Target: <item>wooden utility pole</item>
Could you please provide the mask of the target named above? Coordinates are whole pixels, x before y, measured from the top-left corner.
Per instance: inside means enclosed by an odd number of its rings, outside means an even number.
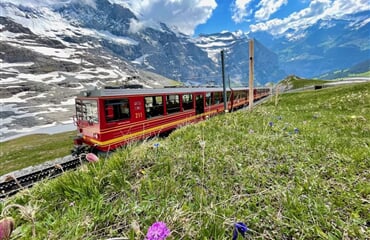
[[[225,73],[224,60],[224,50],[222,50],[221,53],[221,59],[222,73],[223,89],[224,108],[224,112],[227,112],[228,111],[227,106],[227,102],[226,85]]]
[[[251,111],[253,107],[254,101],[254,90],[253,86],[254,78],[254,41],[255,40],[251,39],[249,41],[249,79],[249,110]]]
[[[280,87],[278,83],[275,88],[275,106],[277,106],[278,102],[279,88]]]

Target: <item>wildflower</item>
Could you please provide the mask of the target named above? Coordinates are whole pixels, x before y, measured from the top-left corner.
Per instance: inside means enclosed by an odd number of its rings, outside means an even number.
[[[204,141],[199,141],[199,143],[202,149],[204,149],[206,144],[206,142]]]
[[[294,133],[297,134],[299,133],[299,129],[298,128],[294,128]]]
[[[271,127],[273,126],[273,122],[271,120],[269,123],[270,128]]]
[[[157,148],[161,145],[158,143],[154,143],[153,146],[155,148]]]
[[[92,153],[88,153],[86,156],[86,160],[89,162],[97,162],[99,159],[96,155]]]
[[[134,220],[131,224],[131,227],[134,231],[136,235],[140,235],[141,233],[139,224],[135,221]]]
[[[238,222],[234,224],[233,236],[232,240],[236,240],[238,237],[239,232],[244,238],[245,236],[245,234],[248,230],[247,226],[242,222]]]
[[[70,202],[69,206],[72,207],[76,206],[75,205],[75,202],[73,201],[71,202]]]
[[[166,239],[167,236],[169,236],[170,232],[165,223],[163,222],[156,222],[149,228],[145,239],[148,240],[162,240]]]
[[[254,132],[253,128],[252,130],[251,128],[249,131],[250,134],[253,134]]]
[[[0,220],[0,240],[6,240],[10,239],[11,234],[14,229],[15,223],[14,224],[14,219],[10,217],[3,218],[5,219]]]

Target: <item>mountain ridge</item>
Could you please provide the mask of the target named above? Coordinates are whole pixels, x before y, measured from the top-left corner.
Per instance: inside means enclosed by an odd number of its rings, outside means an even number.
[[[249,33],[252,37],[257,37],[264,45],[273,50],[279,56],[279,60],[286,73],[309,77],[319,76],[320,74],[335,70],[348,68],[357,63],[370,59],[370,11],[364,11],[354,14],[347,15],[340,19],[322,19],[316,23],[298,31],[292,29],[283,35],[277,36],[273,36],[266,32],[261,31],[257,32]],[[297,39],[291,40],[295,37]]]

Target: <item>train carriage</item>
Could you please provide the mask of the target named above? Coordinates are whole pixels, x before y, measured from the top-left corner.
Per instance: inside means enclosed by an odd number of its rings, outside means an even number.
[[[196,122],[220,113],[224,111],[224,100],[222,88],[174,88],[152,89],[125,89],[104,88],[98,90],[84,91],[75,99],[76,109],[75,123],[78,129],[78,136],[74,139],[75,147],[72,153],[77,155],[84,152],[105,152],[110,151],[125,145],[130,142],[147,138],[176,128],[183,125]],[[227,89],[226,107],[228,111],[248,105],[248,88]],[[268,88],[258,88],[254,90],[254,99],[258,99],[266,96],[270,93]]]

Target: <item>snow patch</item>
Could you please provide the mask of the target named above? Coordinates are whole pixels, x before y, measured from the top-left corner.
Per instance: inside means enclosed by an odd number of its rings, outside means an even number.
[[[120,44],[127,45],[138,45],[138,42],[132,39],[127,37],[117,36],[107,31],[95,31],[96,34],[94,36],[98,35],[99,36],[105,39],[107,39],[111,41],[113,41]]]
[[[0,99],[0,104],[9,103],[25,103],[26,101],[26,99],[21,97],[27,96],[28,92],[21,92],[19,93],[18,93],[14,95],[13,96],[8,98],[4,98]]]

